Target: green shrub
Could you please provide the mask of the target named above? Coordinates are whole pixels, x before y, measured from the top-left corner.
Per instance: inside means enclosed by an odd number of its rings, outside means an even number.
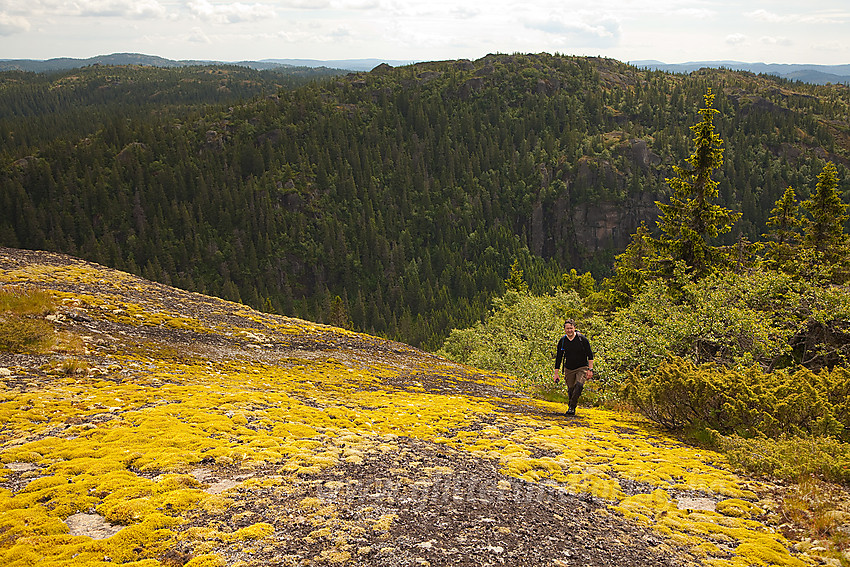
[[[815,301],[808,298],[805,286],[786,274],[758,272],[750,275],[714,274],[699,281],[685,283],[676,298],[672,297],[665,281],[650,281],[628,306],[609,315],[594,317],[591,321],[603,371],[623,378],[635,371],[650,377],[662,362],[673,355],[698,363],[712,362],[730,367],[748,367],[757,362],[765,368],[790,353],[788,341],[813,315],[811,305],[838,306],[837,300]]]
[[[506,373],[518,377],[518,389],[530,392],[551,382],[554,369],[554,356],[557,342],[563,334],[563,324],[565,317],[580,318],[586,313],[582,300],[575,291],[559,291],[552,295],[536,296],[520,291],[508,290],[503,297],[493,299],[493,308],[486,321],[470,328],[453,331],[437,353],[452,360],[477,367]]]
[[[745,437],[765,436],[777,437],[783,434],[832,436],[850,441],[850,372],[843,368],[817,373],[803,368],[795,372],[781,371],[765,373],[755,366],[745,371],[736,371],[711,364],[697,365],[680,357],[663,362],[651,376],[643,376],[636,372],[623,384],[622,396],[648,418],[670,429],[709,428],[724,434],[735,434]]]
[[[850,445],[829,437],[810,437],[804,438],[783,436],[777,439],[772,439],[763,437],[746,439],[736,435],[718,437],[719,445],[732,464],[748,471],[771,476],[793,482],[808,476],[813,476],[826,481],[846,484],[850,483]]]

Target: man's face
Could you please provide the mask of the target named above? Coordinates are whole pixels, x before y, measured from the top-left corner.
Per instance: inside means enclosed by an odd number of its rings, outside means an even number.
[[[566,323],[564,327],[566,335],[571,339],[574,336],[576,332],[575,326],[569,323]]]

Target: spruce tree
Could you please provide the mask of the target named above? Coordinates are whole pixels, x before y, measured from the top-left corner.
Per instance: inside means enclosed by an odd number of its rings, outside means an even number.
[[[800,236],[799,232],[800,222],[798,211],[799,207],[798,201],[793,187],[789,186],[781,198],[776,203],[767,222],[768,232],[763,235],[768,241],[766,245],[765,256],[768,265],[774,268],[791,273],[796,273],[799,264],[796,260]]]
[[[628,305],[634,297],[640,293],[653,271],[653,264],[656,258],[656,252],[652,237],[645,223],[641,223],[632,237],[631,241],[624,252],[616,256],[614,267],[615,274],[606,282],[610,287],[608,291],[611,308],[619,307]]]
[[[704,98],[706,106],[698,111],[703,120],[692,127],[694,151],[687,159],[687,167],[674,166],[675,177],[665,180],[673,191],[669,204],[656,202],[660,210],[658,225],[663,233],[656,243],[659,250],[665,275],[673,274],[676,262],[683,262],[688,274],[696,278],[702,277],[721,265],[724,260],[724,250],[717,246],[712,245],[711,241],[720,235],[729,232],[741,214],[715,204],[718,194],[718,182],[712,179],[713,172],[721,167],[723,162],[722,138],[714,131],[713,117],[718,111],[712,107],[714,96],[709,89]]]
[[[811,268],[835,283],[842,283],[848,280],[847,267],[848,240],[843,227],[848,219],[847,208],[838,192],[837,170],[833,163],[828,162],[819,175],[815,191],[801,206],[812,217],[803,219],[803,248],[808,254]]]
[[[506,290],[511,290],[525,295],[529,290],[527,282],[525,280],[523,271],[519,266],[519,260],[515,259],[511,266],[509,277],[504,282]]]

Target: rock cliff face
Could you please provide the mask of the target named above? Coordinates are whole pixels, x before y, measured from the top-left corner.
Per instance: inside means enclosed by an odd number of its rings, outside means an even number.
[[[581,159],[574,171],[550,171],[541,165],[541,184],[546,187],[556,180],[564,185],[558,197],[551,202],[537,201],[532,209],[529,247],[533,253],[547,258],[552,257],[579,267],[599,253],[623,250],[629,243],[631,236],[643,221],[652,228],[659,214],[656,202],[660,197],[648,191],[635,193],[627,188],[628,170],[641,171],[644,176],[660,178],[664,175],[660,168],[662,158],[652,152],[645,140],[631,140],[616,146],[616,152],[621,156],[620,169],[610,161],[586,157]],[[595,201],[577,203],[576,194],[597,191],[605,195],[617,194],[626,196],[618,199],[603,197]]]
[[[646,221],[649,226],[657,218],[658,210],[654,200],[651,196],[646,194],[617,203],[606,201],[570,206],[566,198],[557,199],[549,208],[538,202],[532,212],[531,251],[540,256],[562,258],[578,266],[596,254],[610,250],[624,250],[640,223]]]

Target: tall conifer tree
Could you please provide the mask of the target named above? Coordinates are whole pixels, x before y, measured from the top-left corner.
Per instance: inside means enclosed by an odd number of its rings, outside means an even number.
[[[723,160],[722,138],[714,131],[713,117],[718,111],[712,107],[714,96],[709,89],[704,97],[705,107],[699,110],[702,120],[692,127],[694,151],[687,159],[687,167],[674,166],[675,177],[665,180],[674,192],[668,204],[657,202],[660,212],[658,224],[663,233],[657,242],[662,262],[668,265],[663,268],[668,274],[673,272],[673,266],[678,262],[683,262],[688,273],[698,278],[709,273],[723,262],[723,250],[719,247],[712,245],[711,241],[721,234],[729,232],[740,214],[715,204],[718,194],[718,182],[712,179],[713,172],[721,167]]]
[[[838,192],[837,170],[833,163],[828,162],[819,175],[815,191],[801,206],[812,217],[803,219],[803,248],[810,253],[813,268],[823,273],[830,279],[837,283],[847,281],[847,269],[848,239],[844,231],[844,225],[848,219],[847,206],[842,200]]]
[[[767,222],[768,232],[763,235],[768,241],[765,252],[766,261],[775,268],[792,273],[796,272],[798,265],[796,259],[800,236],[799,232],[800,222],[798,211],[799,204],[793,187],[789,186],[781,198],[776,203]]]

